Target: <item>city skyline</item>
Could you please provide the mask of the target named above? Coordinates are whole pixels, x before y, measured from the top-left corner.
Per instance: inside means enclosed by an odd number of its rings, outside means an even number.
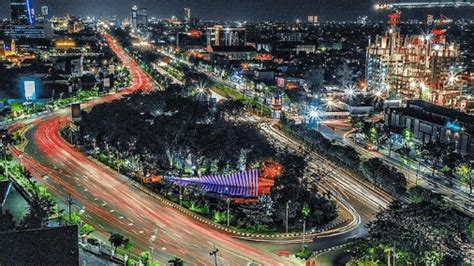
[[[109,0],[101,1],[86,0],[81,2],[65,1],[58,2],[49,0],[32,1],[37,14],[40,10],[42,5],[48,5],[52,15],[63,15],[67,13],[76,15],[105,16],[117,15],[121,18],[130,17],[130,10],[133,5],[145,7],[149,10],[149,16],[162,17],[183,16],[183,8],[191,8],[193,16],[203,19],[230,20],[244,20],[255,21],[260,20],[293,21],[300,19],[305,20],[306,16],[318,15],[321,19],[326,21],[335,20],[339,21],[355,19],[359,16],[368,16],[374,19],[383,19],[385,15],[375,11],[372,6],[379,1],[371,0],[358,1],[355,5],[354,1],[346,0],[324,1],[325,0],[311,1],[307,0],[287,1],[280,0],[276,1],[265,0],[256,2],[248,0],[233,1],[227,0],[170,1],[156,0],[145,0],[135,1],[123,0],[113,1]],[[442,9],[444,15],[467,18],[471,16],[466,9]],[[6,18],[10,17],[8,0],[1,0],[0,5],[0,16]],[[433,9],[429,11],[421,10],[406,11],[406,17],[419,17],[428,13],[433,13]],[[438,9],[435,13],[442,11]]]
[[[0,66],[0,265],[216,265],[468,265],[474,257],[474,21],[469,13],[474,7],[473,0],[256,0],[92,1],[0,0]]]

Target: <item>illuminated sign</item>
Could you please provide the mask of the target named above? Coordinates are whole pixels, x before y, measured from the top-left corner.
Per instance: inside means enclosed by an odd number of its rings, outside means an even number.
[[[461,125],[457,122],[453,121],[455,122],[447,122],[446,127],[449,130],[456,132],[458,132],[462,130]]]
[[[33,25],[34,23],[34,14],[33,7],[31,1],[32,0],[26,0],[27,10],[28,14],[28,18],[30,25]]]
[[[71,49],[76,47],[76,42],[73,40],[59,40],[55,42],[55,47],[58,49]]]
[[[24,95],[25,99],[30,100],[35,99],[36,97],[36,85],[35,81],[24,81]]]

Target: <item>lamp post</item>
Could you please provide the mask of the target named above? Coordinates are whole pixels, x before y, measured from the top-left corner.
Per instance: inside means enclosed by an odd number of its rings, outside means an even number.
[[[227,200],[227,227],[231,226],[230,225],[230,198],[227,198],[226,202]]]
[[[285,232],[288,233],[288,225],[289,227],[288,223],[289,209],[289,203],[292,201],[288,200],[290,201],[287,201],[286,206],[286,211],[285,215],[286,213],[285,218],[286,216],[285,223]]]
[[[305,241],[305,236],[306,222],[306,218],[304,218],[303,221],[303,227],[302,242],[302,250],[303,252],[306,248]]]
[[[226,199],[227,206],[227,210],[226,217],[227,215],[226,222],[228,228],[230,224],[230,198],[228,197]],[[228,193],[229,189],[227,186],[225,189],[227,196],[228,196]]]
[[[419,161],[418,159],[418,165],[416,175],[415,183],[416,187],[417,185],[419,174],[421,163],[420,159]]]
[[[179,185],[179,203],[181,207],[182,205],[182,197],[183,199],[182,190],[182,185]]]

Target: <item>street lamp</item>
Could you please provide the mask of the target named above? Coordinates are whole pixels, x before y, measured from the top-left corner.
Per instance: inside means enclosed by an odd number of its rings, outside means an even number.
[[[420,159],[419,161],[418,159],[418,165],[417,169],[415,182],[415,186],[417,186],[417,185],[419,174],[421,163]]]
[[[285,227],[285,232],[288,233],[288,228],[289,224],[288,226],[289,220],[288,222],[289,210],[289,203],[291,203],[291,200],[288,200],[286,204],[286,212]]]
[[[231,226],[230,225],[230,198],[227,198],[226,202],[227,200],[227,227]]]
[[[227,217],[226,219],[227,227],[231,226],[230,225],[230,198],[228,197],[226,198],[227,208]],[[225,189],[227,195],[228,193],[229,188],[227,187]]]
[[[306,222],[306,218],[303,218],[303,227],[302,242],[302,250],[303,252],[306,248],[305,241],[305,236]]]

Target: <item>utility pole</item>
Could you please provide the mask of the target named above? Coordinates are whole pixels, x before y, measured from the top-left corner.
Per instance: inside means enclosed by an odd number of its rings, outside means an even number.
[[[303,252],[306,248],[305,243],[305,233],[306,223],[306,219],[303,219],[303,227],[302,242],[302,250]]]
[[[418,165],[416,175],[415,185],[417,186],[419,174],[421,163],[420,159],[419,161],[418,159]]]
[[[214,245],[214,250],[209,253],[209,255],[214,257],[214,265],[216,266],[218,265],[217,260],[217,254],[219,251],[220,250],[216,248],[215,243]]]
[[[179,203],[181,207],[182,205],[182,197],[183,199],[182,190],[182,185],[179,185]]]
[[[228,197],[226,201],[227,201],[227,227],[231,226],[230,225],[230,200]]]
[[[393,265],[396,265],[396,247],[397,246],[393,245],[393,261],[392,259]]]
[[[73,203],[74,203],[72,199],[71,194],[68,194],[68,198],[66,202],[68,206],[68,211],[69,223],[70,223],[72,219],[71,214],[71,208]]]
[[[288,225],[289,221],[288,223],[289,209],[289,202],[291,201],[287,201],[286,206],[286,213],[284,214],[286,214],[285,218],[286,216],[285,223],[285,232],[288,233]]]
[[[149,247],[151,252],[150,253],[150,257],[152,260],[152,258],[154,251],[155,247],[151,246]]]

